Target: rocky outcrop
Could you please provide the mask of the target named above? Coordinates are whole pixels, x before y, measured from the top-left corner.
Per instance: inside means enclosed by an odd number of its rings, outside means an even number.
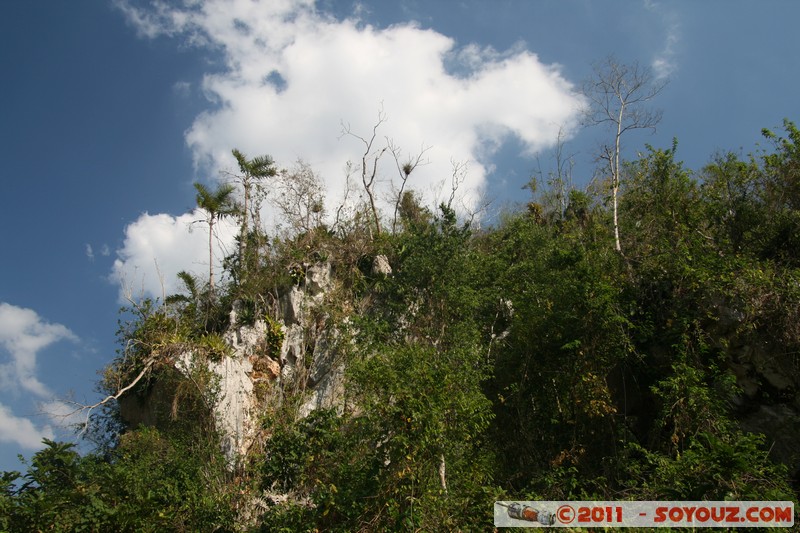
[[[743,313],[720,302],[715,302],[717,319],[711,329],[713,344],[726,353],[728,364],[742,393],[733,400],[739,410],[741,427],[747,431],[764,434],[767,439],[766,444],[773,460],[786,464],[796,479],[800,477],[800,448],[797,444],[800,440],[800,375],[796,361],[785,354],[785,348],[778,342],[773,342],[762,333],[741,328],[746,318]]]
[[[213,411],[216,426],[222,436],[222,448],[229,461],[233,462],[237,456],[244,454],[249,448],[254,432],[254,417],[255,397],[253,393],[254,388],[252,378],[253,366],[242,350],[246,345],[239,344],[232,355],[223,357],[217,362],[211,361],[199,362],[191,352],[184,354],[177,367],[188,375],[192,374],[194,370],[191,366],[204,363],[215,378],[213,382],[216,386],[212,396],[215,400]]]
[[[306,416],[315,409],[334,407],[340,403],[343,389],[343,370],[338,360],[336,347],[337,333],[328,316],[321,308],[326,296],[333,286],[331,264],[324,263],[305,266],[303,282],[294,286],[280,298],[277,322],[282,332],[283,339],[278,353],[271,353],[275,347],[268,346],[268,323],[258,319],[253,326],[236,326],[237,305],[232,312],[232,325],[224,337],[232,349],[232,354],[209,366],[220,382],[215,411],[217,426],[224,434],[223,448],[232,460],[236,455],[246,454],[255,436],[258,412],[265,406],[279,404],[285,395],[291,393],[303,394],[306,398],[299,411],[300,416]],[[260,384],[262,395],[257,393]]]
[[[230,326],[222,337],[229,350],[218,359],[200,356],[190,349],[178,353],[170,367],[159,369],[159,377],[148,382],[147,386],[120,398],[120,415],[130,425],[166,426],[176,420],[181,399],[180,383],[193,385],[193,391],[205,390],[204,408],[222,435],[222,448],[231,464],[248,452],[257,435],[259,413],[280,404],[287,395],[300,395],[304,400],[299,409],[299,416],[306,416],[316,409],[334,407],[341,404],[343,393],[343,368],[338,356],[337,345],[340,336],[323,305],[334,287],[330,263],[303,265],[299,284],[293,286],[278,300],[277,317],[260,318],[250,325],[241,325],[242,304],[234,301],[230,316]],[[200,374],[210,386],[201,385],[197,379]]]
[[[334,325],[329,324],[330,318],[320,306],[333,285],[330,264],[324,263],[307,266],[303,285],[293,287],[281,300],[281,319],[285,334],[280,357],[281,363],[281,379],[284,387],[292,387],[305,391],[308,397],[300,409],[300,416],[306,416],[315,409],[334,407],[342,396],[343,369],[338,361],[336,346],[337,334]]]
[[[767,442],[772,460],[788,465],[790,474],[795,479],[800,478],[800,422],[797,405],[793,406],[789,404],[780,403],[771,405],[760,405],[753,411],[745,415],[741,421],[742,426],[746,431],[764,434],[767,438]]]
[[[378,255],[373,259],[372,270],[372,276],[390,276],[392,273],[392,269],[389,262],[387,257],[384,255]]]

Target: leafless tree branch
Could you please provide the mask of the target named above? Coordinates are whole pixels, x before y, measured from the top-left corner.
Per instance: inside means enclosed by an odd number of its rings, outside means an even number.
[[[341,123],[342,129],[340,137],[349,136],[359,140],[364,146],[364,151],[361,160],[361,174],[363,186],[368,198],[373,219],[374,229],[376,234],[380,234],[381,230],[379,216],[376,203],[375,194],[375,184],[377,173],[378,162],[388,149],[387,145],[382,148],[373,150],[374,143],[377,136],[377,132],[380,127],[387,119],[382,103],[378,112],[377,119],[372,129],[372,134],[368,139],[352,132],[349,124]]]
[[[73,401],[64,402],[77,407],[72,411],[63,415],[64,418],[69,418],[81,412],[85,412],[85,417],[84,421],[81,425],[81,429],[77,436],[80,437],[88,430],[92,411],[108,403],[113,400],[118,400],[125,393],[137,385],[142,378],[146,376],[156,361],[156,357],[151,357],[136,377],[125,386],[120,388],[113,394],[108,395],[101,400],[91,405],[83,404]]]
[[[418,166],[428,164],[429,160],[423,160],[423,156],[432,147],[422,145],[416,156],[409,154],[401,164],[402,155],[402,151],[391,139],[387,138],[387,146],[394,159],[400,179],[400,186],[396,193],[392,224],[392,233],[395,233],[399,208],[402,200],[402,196],[408,179],[410,175]]]

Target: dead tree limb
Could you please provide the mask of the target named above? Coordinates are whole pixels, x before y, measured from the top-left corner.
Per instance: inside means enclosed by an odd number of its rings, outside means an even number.
[[[376,203],[376,196],[375,189],[378,163],[381,158],[388,149],[387,145],[379,149],[374,147],[378,129],[388,119],[381,104],[379,110],[377,120],[373,126],[371,136],[368,138],[353,133],[349,124],[342,123],[342,131],[340,137],[345,136],[350,136],[360,141],[364,146],[364,151],[361,160],[361,169],[362,184],[368,197],[374,226],[375,234],[380,234],[381,230],[379,215]]]
[[[397,217],[404,190],[410,175],[418,166],[430,163],[427,159],[423,161],[423,156],[431,147],[421,146],[420,151],[415,155],[409,155],[401,164],[402,153],[401,149],[395,144],[393,140],[387,138],[387,146],[394,159],[400,179],[400,187],[396,194],[392,223],[392,234],[396,232]]]

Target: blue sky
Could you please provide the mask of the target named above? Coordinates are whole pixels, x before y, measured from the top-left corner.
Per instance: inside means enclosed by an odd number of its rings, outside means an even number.
[[[800,20],[800,3],[788,1],[668,1],[493,0],[305,1],[209,0],[189,9],[186,2],[41,0],[2,3],[0,19],[0,174],[2,178],[0,316],[0,469],[18,468],[16,453],[32,454],[41,438],[64,436],[55,413],[65,413],[64,398],[95,402],[96,373],[114,357],[116,323],[123,298],[162,294],[156,264],[167,293],[176,289],[175,273],[182,269],[204,273],[204,230],[195,226],[193,181],[218,182],[225,170],[234,170],[229,149],[237,147],[249,155],[270,154],[285,168],[301,156],[315,168],[328,185],[328,206],[335,205],[343,188],[345,162],[361,157],[357,141],[340,135],[342,122],[366,136],[382,106],[387,119],[379,132],[410,153],[428,146],[427,162],[411,186],[434,202],[455,161],[468,164],[460,199],[465,210],[493,197],[489,211],[527,199],[522,188],[539,162],[546,171],[558,128],[568,132],[566,151],[574,155],[576,184],[586,183],[594,171],[592,152],[604,133],[576,127],[580,101],[572,92],[591,71],[591,64],[613,53],[622,62],[637,61],[671,80],[655,103],[665,114],[656,134],[630,136],[625,151],[631,157],[647,143],[665,147],[677,136],[680,158],[697,171],[717,150],[754,151],[762,127],[777,127],[784,117],[799,121],[796,21]]]

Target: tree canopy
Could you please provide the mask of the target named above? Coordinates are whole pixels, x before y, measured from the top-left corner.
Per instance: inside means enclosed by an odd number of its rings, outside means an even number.
[[[82,456],[69,444],[47,441],[22,472],[4,472],[0,494],[0,529],[12,531],[421,531],[487,530],[494,500],[798,500],[800,464],[796,449],[781,447],[774,427],[754,426],[752,415],[766,406],[785,413],[795,409],[800,372],[800,131],[787,119],[784,135],[763,131],[771,147],[745,157],[732,153],[717,154],[704,169],[687,169],[679,159],[678,141],[663,149],[650,146],[618,169],[619,215],[599,188],[577,189],[560,181],[554,190],[535,188],[529,209],[506,213],[495,225],[477,229],[447,205],[425,207],[411,188],[399,188],[389,228],[383,228],[371,195],[333,229],[312,213],[316,195],[301,205],[297,232],[258,241],[257,260],[244,261],[245,246],[226,260],[229,271],[215,298],[205,297],[199,278],[180,273],[189,294],[139,304],[120,328],[120,354],[106,370],[100,388],[111,394],[137,375],[147,374],[130,393],[134,399],[163,386],[173,398],[147,423],[133,425],[114,401],[92,416],[90,433],[101,446]],[[337,282],[314,317],[323,328],[336,329],[345,372],[341,406],[304,413],[298,408],[313,386],[310,369],[281,390],[280,402],[260,406],[258,447],[233,465],[220,451],[221,428],[215,427],[209,406],[218,391],[202,364],[176,373],[181,355],[189,350],[208,366],[230,355],[224,336],[233,308],[242,323],[265,320],[263,353],[276,358],[286,337],[277,313],[281,296],[305,287],[308,266],[329,263]],[[232,207],[233,186],[213,192],[197,184],[197,204],[209,214],[209,230],[221,215],[250,216]],[[276,177],[271,158],[249,160],[235,150],[243,174]],[[366,139],[364,185],[371,194],[369,159],[378,155]],[[391,273],[371,268],[379,255],[391,266]],[[319,195],[313,183],[296,194]]]

